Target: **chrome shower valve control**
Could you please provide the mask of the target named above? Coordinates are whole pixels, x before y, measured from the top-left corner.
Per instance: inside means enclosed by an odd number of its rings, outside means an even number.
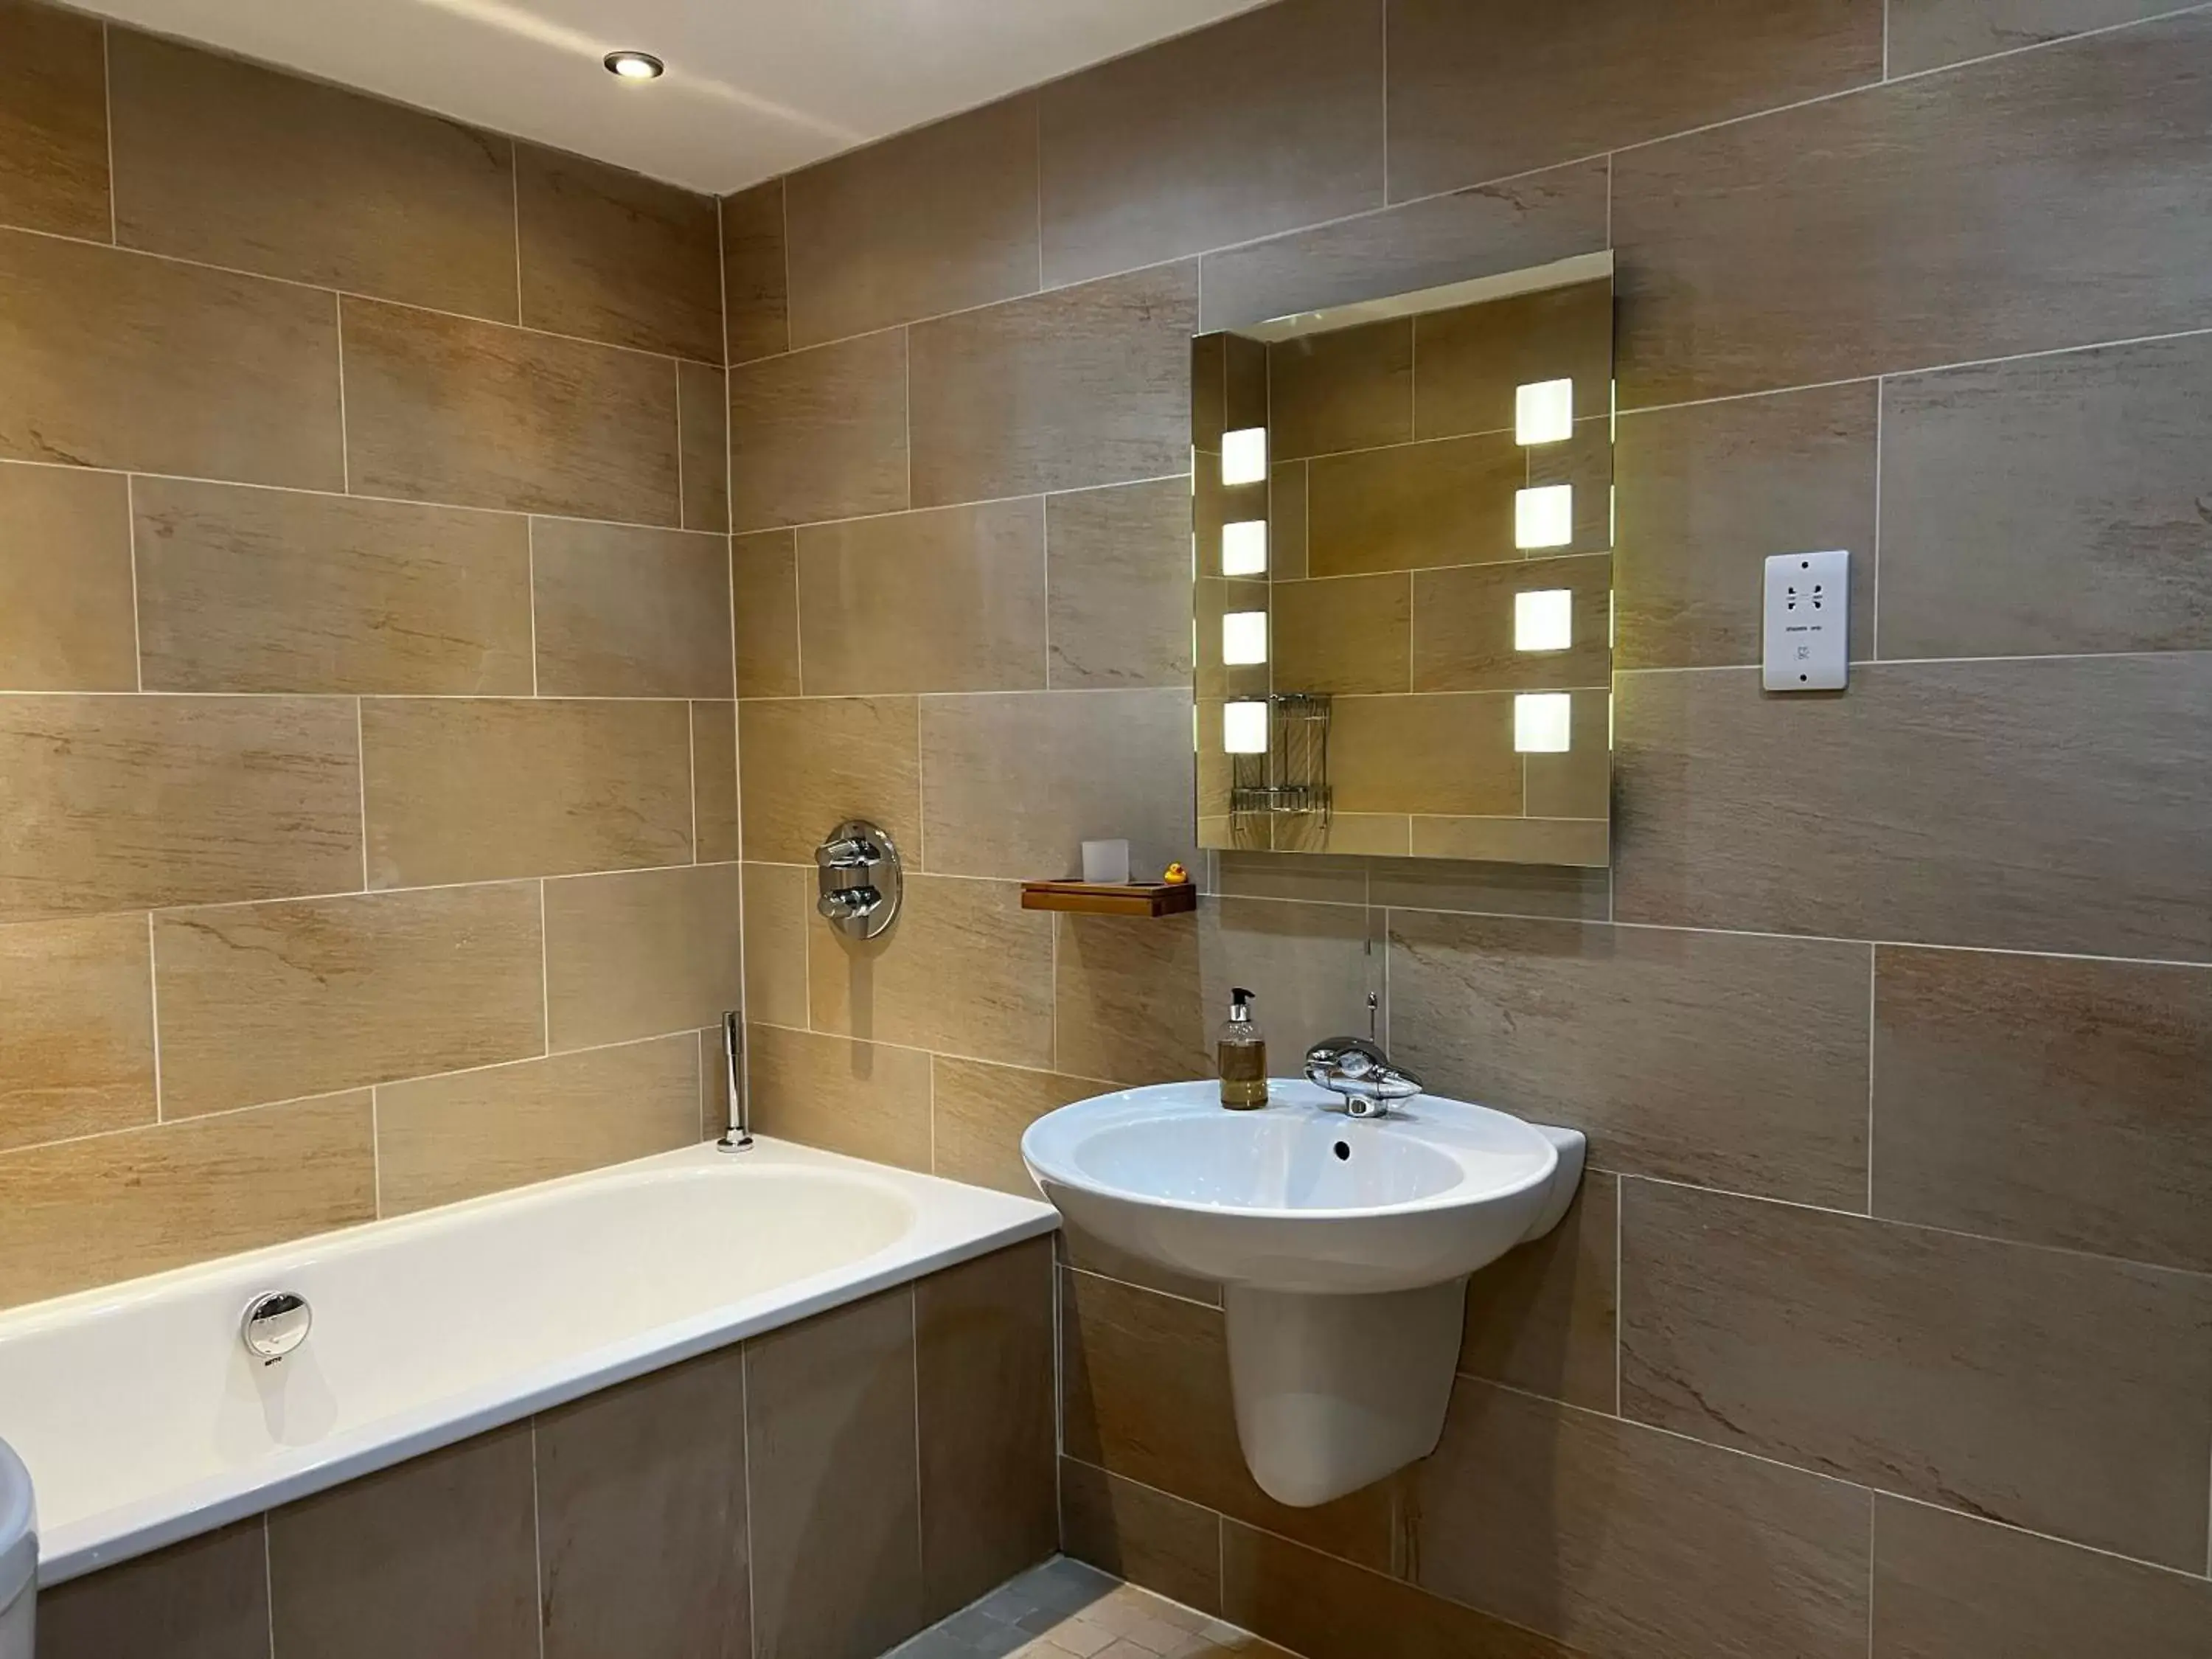
[[[886,931],[895,920],[902,896],[901,857],[893,839],[871,823],[851,819],[838,825],[815,852],[818,884],[817,911],[840,931],[855,939],[870,939]]]

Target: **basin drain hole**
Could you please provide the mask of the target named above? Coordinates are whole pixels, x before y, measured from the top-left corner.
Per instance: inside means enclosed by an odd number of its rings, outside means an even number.
[[[1348,1160],[1351,1155],[1351,1149],[1346,1142],[1339,1141],[1334,1143],[1333,1150],[1336,1158],[1340,1161]]]

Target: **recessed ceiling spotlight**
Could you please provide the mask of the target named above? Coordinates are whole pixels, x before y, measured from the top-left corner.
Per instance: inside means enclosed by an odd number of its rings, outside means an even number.
[[[618,50],[608,53],[603,60],[605,68],[619,78],[643,81],[659,77],[665,70],[662,60],[647,53],[632,50]]]

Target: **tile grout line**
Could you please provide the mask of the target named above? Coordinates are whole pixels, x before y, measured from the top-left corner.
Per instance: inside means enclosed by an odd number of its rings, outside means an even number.
[[[1871,1219],[1875,1215],[1875,1039],[1878,1000],[1879,947],[1870,943],[1868,946],[1867,1046],[1866,1182],[1866,1213]]]
[[[517,140],[510,135],[508,138],[509,152],[511,228],[514,249],[515,307],[516,327],[527,327],[524,321],[522,247],[520,213],[520,147]]]
[[[260,1516],[263,1541],[264,1585],[270,1659],[276,1659],[276,1599],[274,1587],[270,1517],[268,1510],[264,1510]]]
[[[1875,1659],[1875,1613],[1877,1583],[1875,1532],[1878,1503],[1874,1489],[1869,1489],[1868,1503],[1867,1540],[1868,1549],[1867,1580],[1867,1634],[1866,1650],[1867,1659]]]
[[[535,1588],[532,1616],[538,1659],[544,1656],[545,1619],[544,1547],[538,1461],[538,1415],[533,1412],[527,1419],[532,1472],[533,1555]]]
[[[739,1342],[738,1369],[740,1396],[740,1436],[744,1464],[744,1490],[741,1495],[744,1517],[748,1654],[759,1653],[757,1623],[759,1601],[755,1580],[755,1559],[758,1549],[754,1522],[752,1494],[755,1470],[750,1430],[752,1400],[750,1371],[750,1338]]]
[[[683,380],[680,361],[672,361],[675,422],[676,495],[676,513],[678,528],[688,530],[689,503],[685,483],[684,442],[683,410]]]
[[[343,337],[343,297],[333,292],[334,336],[338,404],[342,495],[351,497],[349,432],[345,380],[345,354]]]
[[[380,1219],[384,1218],[381,1187],[381,1133],[377,1086],[373,1085],[369,1087],[372,1164],[372,1194],[373,1213]]]
[[[110,246],[120,246],[114,138],[115,127],[112,64],[112,25],[106,19],[100,20],[102,65],[102,107],[107,173],[106,186],[109,210]]]
[[[134,693],[144,693],[144,654],[135,496],[135,475],[125,473],[127,545],[131,568],[134,654]]]
[[[690,810],[690,836],[692,866],[699,866],[698,803],[696,703],[687,699],[685,704],[687,732],[686,757],[687,763],[687,784]]]
[[[358,696],[353,697],[356,745],[356,763],[357,809],[361,849],[362,892],[365,896],[370,890],[369,847],[366,805],[366,763],[363,698]]]
[[[1874,661],[1881,659],[1879,633],[1881,618],[1880,585],[1882,529],[1884,424],[1888,381],[1886,374],[1875,377],[1875,410],[1873,521],[1871,532],[1869,658]]]
[[[921,1406],[921,1401],[919,1308],[919,1280],[909,1280],[905,1287],[909,1304],[911,1376],[913,1391],[914,1464],[916,1483],[916,1529],[914,1540],[916,1550],[917,1582],[922,1584],[927,1596],[926,1519],[924,1510]]]
[[[1615,1175],[1614,1327],[1615,1365],[1613,1416],[1621,1417],[1624,1407],[1624,1360],[1625,1304],[1624,1285],[1626,1216],[1632,1178]],[[1586,1164],[1583,1179],[1587,1182],[1589,1170]]]
[[[550,1015],[550,952],[547,939],[547,903],[545,878],[541,878],[537,881],[540,941],[542,1051],[539,1058],[550,1058],[553,1053]]]
[[[536,605],[534,531],[536,515],[531,514],[525,517],[526,572],[526,591],[532,683],[529,695],[533,700],[539,696],[538,652]]]
[[[155,1126],[166,1122],[162,1103],[162,1085],[155,912],[149,908],[146,917],[149,968],[149,1020],[152,1075],[155,1109]],[[56,1144],[52,1142],[39,1142],[40,1146]]]

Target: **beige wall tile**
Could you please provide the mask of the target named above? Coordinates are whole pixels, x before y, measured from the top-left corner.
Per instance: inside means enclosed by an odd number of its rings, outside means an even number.
[[[1023,1162],[1019,1141],[1030,1123],[1056,1108],[1109,1091],[1110,1085],[1052,1072],[1001,1066],[939,1055],[933,1057],[933,1173],[950,1179],[994,1188],[1024,1197],[1036,1197],[1038,1190]]]
[[[1902,75],[2059,39],[2087,29],[2116,26],[2175,9],[2166,0],[1894,0],[1889,9],[1888,66],[1891,75]]]
[[[140,647],[149,690],[528,695],[532,687],[529,534],[525,520],[473,511],[157,478],[133,479]]]
[[[530,525],[538,692],[547,696],[727,696],[732,693],[730,574],[726,538],[719,535],[538,518]]]
[[[747,1028],[754,1130],[887,1164],[927,1172],[930,1160],[930,1055],[917,1050],[802,1032],[756,1023]]]
[[[1608,277],[1425,313],[1414,319],[1419,366],[1413,436],[1424,439],[1483,432],[1510,431],[1516,426],[1516,387],[1525,382],[1566,379],[1573,380],[1572,409],[1578,422],[1607,416],[1612,404],[1613,283]],[[1532,463],[1550,450],[1531,453]]]
[[[1061,1546],[1067,1554],[1201,1612],[1220,1613],[1220,1518],[1209,1510],[1068,1458],[1060,1462]]]
[[[1389,98],[1390,194],[1399,200],[1527,171],[1880,80],[1883,71],[1883,9],[1873,0],[1726,0],[1687,11],[1651,9],[1631,0],[1604,0],[1564,17],[1537,9],[1470,11],[1449,0],[1411,0],[1392,7]]]
[[[1571,696],[1569,750],[1527,755],[1525,811],[1531,817],[1607,819],[1609,805],[1611,709],[1608,692],[1577,690]],[[1596,840],[1597,854],[1585,861],[1605,862],[1606,842]]]
[[[1410,689],[1410,655],[1413,634],[1413,578],[1402,571],[1316,580],[1280,580],[1267,589],[1273,669],[1277,683],[1287,689],[1342,695],[1402,693]],[[1206,645],[1218,652],[1218,641],[1208,641]]]
[[[921,698],[919,702],[925,849],[930,871],[1050,880],[1081,875],[1081,841],[1109,836],[1130,841],[1132,878],[1155,880],[1170,860],[1192,861],[1191,702],[1183,690],[1102,691],[1077,696],[1038,692]]]
[[[1205,890],[1222,896],[1293,900],[1356,905],[1366,903],[1370,860],[1329,855],[1284,856],[1269,852],[1224,852],[1212,855],[1215,870]]]
[[[1586,554],[1555,558],[1534,558],[1416,572],[1412,576],[1412,686],[1418,691],[1536,690],[1610,685],[1614,562],[1609,555]],[[1516,647],[1516,598],[1520,592],[1563,589],[1571,593],[1571,646],[1563,651],[1527,652]]]
[[[1474,860],[1493,860],[1525,864],[1542,860],[1564,865],[1604,867],[1608,860],[1609,838],[1602,803],[1603,774],[1593,764],[1583,769],[1590,792],[1599,797],[1586,808],[1588,817],[1415,817],[1407,821],[1407,852],[1413,857]],[[1348,823],[1358,821],[1345,816],[1337,822]],[[1530,757],[1532,780],[1536,757]]]
[[[1336,808],[1344,813],[1389,812],[1449,815],[1519,814],[1522,805],[1522,757],[1513,748],[1513,699],[1500,693],[1438,693],[1413,696],[1340,697],[1334,704],[1331,766]]]
[[[689,361],[678,361],[677,368],[682,493],[681,514],[684,528],[725,533],[729,530],[729,459],[727,376],[723,371]]]
[[[680,514],[676,376],[665,359],[514,329],[349,299],[343,301],[349,486],[356,491],[485,507],[673,526]]]
[[[786,179],[793,343],[803,346],[1033,292],[1040,283],[1037,111],[1034,95],[1019,94],[795,172]]]
[[[1609,912],[1609,877],[1606,871],[1559,866],[1423,860],[1372,860],[1370,878],[1372,902],[1394,908],[1595,921],[1607,921]]]
[[[1053,917],[1020,908],[1018,883],[908,874],[900,915],[890,932],[865,943],[826,928],[809,930],[808,972],[812,1024],[820,1030],[1039,1067],[1053,1064]]]
[[[374,1188],[369,1095],[361,1092],[182,1123],[153,1126],[0,1154],[0,1306],[9,1306],[270,1244],[374,1218]]]
[[[1515,559],[1514,495],[1528,483],[1525,453],[1508,432],[1323,457],[1307,464],[1308,574],[1320,577]]]
[[[765,1659],[863,1659],[892,1647],[926,1623],[921,1563],[914,1302],[904,1288],[786,1328],[747,1344],[746,1362],[755,1652]]]
[[[1291,0],[1291,4],[1220,23],[1051,83],[1041,90],[1044,280],[1057,284],[1143,265],[1381,205],[1382,198],[1382,9],[1379,0]]]
[[[166,1659],[266,1659],[269,1643],[269,1606],[264,1519],[258,1516],[59,1586],[44,1586],[37,1601],[38,1652],[45,1659],[111,1659],[160,1654]]]
[[[1182,479],[1167,480],[1051,496],[1046,502],[1049,684],[1055,690],[1185,685],[1190,679],[1191,512],[1189,489]]]
[[[1873,1655],[1878,1659],[2060,1659],[2095,1651],[2129,1655],[2133,1659],[2186,1659],[2212,1645],[2212,1591],[2200,1577],[2166,1572],[1936,1509],[1881,1496],[1875,1499]]]
[[[13,690],[131,690],[137,687],[136,622],[132,597],[131,526],[126,479],[60,467],[0,465],[0,687]]]
[[[275,1510],[269,1517],[268,1561],[273,1604],[270,1639],[277,1650],[360,1659],[398,1650],[430,1659],[532,1659],[538,1652],[533,1440],[531,1425],[516,1424]]]
[[[0,1149],[27,1146],[150,1122],[155,1118],[150,972],[147,922],[142,915],[125,914],[67,921],[0,927],[0,1027],[8,1036],[0,1048]]]
[[[0,222],[37,230],[106,240],[110,233],[108,160],[103,26],[99,20],[22,0],[8,0],[0,13]]]
[[[1397,319],[1276,342],[1267,348],[1269,454],[1282,461],[1335,451],[1376,447],[1409,441],[1413,435],[1414,374],[1413,319]]]
[[[2200,392],[2212,375],[2212,337],[2201,336],[1902,379],[1885,389],[1883,410],[1881,652],[1893,658],[2201,649],[2212,646],[2212,517],[2203,470],[2212,422]]]
[[[744,933],[744,1001],[749,1019],[804,1030],[809,1024],[806,963],[809,930],[817,925],[814,908],[817,882],[811,866],[747,863],[743,872]]]
[[[914,1285],[923,1572],[928,1611],[940,1616],[957,1610],[1058,1551],[1054,1244],[1040,1237],[923,1278]]]
[[[614,1652],[697,1655],[733,1659],[750,1653],[743,1350],[732,1346],[544,1413],[535,1422],[538,1550],[544,1659],[588,1659]]]
[[[155,916],[155,945],[164,1116],[172,1118],[478,1066],[540,1053],[544,1049],[538,893],[528,884],[167,911]]]
[[[334,489],[344,488],[335,301],[326,293],[35,235],[0,232],[0,285],[8,291],[12,326],[0,343],[0,453],[10,458]]]
[[[1061,1337],[1064,1448],[1069,1457],[1367,1565],[1388,1570],[1398,1558],[1411,1516],[1401,1513],[1394,1485],[1382,1482],[1316,1508],[1289,1509],[1265,1497],[1248,1473],[1236,1436],[1222,1313],[1215,1310],[1079,1273],[1062,1273]]]
[[[720,205],[727,362],[737,363],[787,350],[792,343],[787,325],[787,275],[784,180],[777,179],[722,198]]]
[[[1721,1443],[2169,1565],[2194,1567],[2206,1551],[2203,1465],[2212,1438],[2203,1402],[2212,1384],[2212,1281],[2162,1270],[1637,1181],[1623,1194],[1622,1409],[1630,1416]]]
[[[1617,775],[1626,823],[1615,877],[1620,919],[2170,958],[2212,957],[2212,842],[2203,835],[2212,777],[2204,763],[2212,655],[1861,667],[1844,700],[1760,699],[1753,672],[1623,675],[1617,679]],[[1823,756],[1784,802],[1771,787],[1783,750]]]
[[[1188,468],[1189,450],[1188,338],[1196,322],[1196,265],[1188,262],[1096,282],[917,325],[910,331],[913,503],[922,506],[1087,487],[1176,474]]]
[[[1586,1171],[1571,1207],[1557,1228],[1539,1240],[1519,1247],[1474,1274],[1469,1283],[1458,1365],[1460,1373],[1602,1413],[1617,1410],[1620,1181],[1605,1171]]]
[[[1512,271],[1607,248],[1607,162],[1601,157],[1400,205],[1382,212],[1206,254],[1202,261],[1203,327],[1237,328],[1279,316]]]
[[[638,1042],[382,1086],[376,1091],[380,1210],[388,1217],[576,1173],[694,1144],[700,1138],[700,1047],[694,1033],[687,1031]]]
[[[690,729],[687,705],[674,702],[372,699],[361,708],[371,885],[389,887],[689,863],[692,857]]]
[[[1939,77],[1917,78],[1636,150],[1615,158],[1613,226],[1621,270],[1620,403],[1632,408],[2196,327],[2203,320],[2198,272],[2212,257],[2212,221],[2201,210],[2202,63],[2212,47],[2212,21],[2198,15],[1992,60]],[[1987,214],[1957,210],[1961,201],[2036,201],[2039,212]]]
[[[735,704],[725,701],[700,701],[691,704],[693,826],[696,860],[701,864],[735,861],[742,854],[737,781]]]
[[[1058,939],[1051,967],[1056,1063],[1065,1072],[1133,1085],[1212,1075],[1212,1020],[1200,1005],[1201,969],[1199,927],[1194,915],[1156,919],[1058,914]]]
[[[885,516],[802,529],[797,538],[800,657],[807,694],[839,696],[930,691],[988,691],[1042,688],[1045,683],[1046,611],[1043,502],[1030,499]]]
[[[92,698],[17,696],[0,699],[0,919],[21,920],[137,907],[351,890],[361,883],[360,780],[351,703],[334,699]]]
[[[1617,660],[1621,668],[1742,665],[1759,661],[1764,559],[1774,553],[1842,548],[1852,552],[1851,656],[1871,657],[1873,646],[1876,397],[1873,383],[1859,382],[1624,415],[1618,422],[1617,507],[1623,534],[1615,558]]]
[[[117,240],[153,252],[511,323],[516,317],[514,181],[509,141],[412,108],[119,27],[108,33]]]
[[[1441,1445],[1419,1472],[1421,1544],[1418,1583],[1593,1654],[1790,1654],[1808,1659],[1858,1659],[1867,1642],[1869,1496],[1852,1487],[1480,1382],[1458,1382]]]
[[[796,696],[801,691],[795,532],[774,530],[732,538],[732,586],[735,622],[738,695],[744,697]]]
[[[841,821],[853,817],[869,819],[887,833],[915,865],[921,857],[915,699],[894,697],[744,702],[738,709],[744,850],[751,859],[811,866],[815,850]]]
[[[714,1025],[742,1000],[741,867],[734,863],[572,878],[544,884],[546,999],[549,1047],[556,1051]]]
[[[1393,913],[1389,947],[1393,1051],[1442,1091],[1589,1133],[1592,1162],[1607,1168],[1855,1210],[1865,1208],[1869,950],[1865,945],[1556,922]],[[1776,1029],[1792,1032],[1786,1046],[1771,1041]]]
[[[2212,1269],[2212,1158],[2204,1128],[2212,1104],[2203,1082],[2212,1074],[2212,969],[1884,946],[1876,948],[1873,1210],[1901,1219],[2197,1269]]]
[[[1160,1267],[1109,1243],[1063,1218],[1059,1243],[1064,1267],[1216,1309],[1224,1304],[1220,1285]]]
[[[732,526],[745,531],[898,511],[911,506],[908,452],[908,343],[906,331],[896,329],[754,362],[732,369],[729,377]]]
[[[1266,899],[1226,897],[1199,912],[1202,1017],[1207,1058],[1212,1060],[1213,1028],[1226,1017],[1231,989],[1240,986],[1256,993],[1255,1018],[1268,1038],[1271,1076],[1297,1076],[1306,1048],[1328,1036],[1367,1031],[1365,995],[1383,991],[1382,950],[1370,946],[1370,926],[1379,933],[1382,919],[1350,905],[1282,902]]]
[[[520,240],[520,319],[532,327],[709,362],[720,360],[723,345],[718,217],[715,200],[575,155],[519,143],[514,146],[515,185],[512,210]]]

